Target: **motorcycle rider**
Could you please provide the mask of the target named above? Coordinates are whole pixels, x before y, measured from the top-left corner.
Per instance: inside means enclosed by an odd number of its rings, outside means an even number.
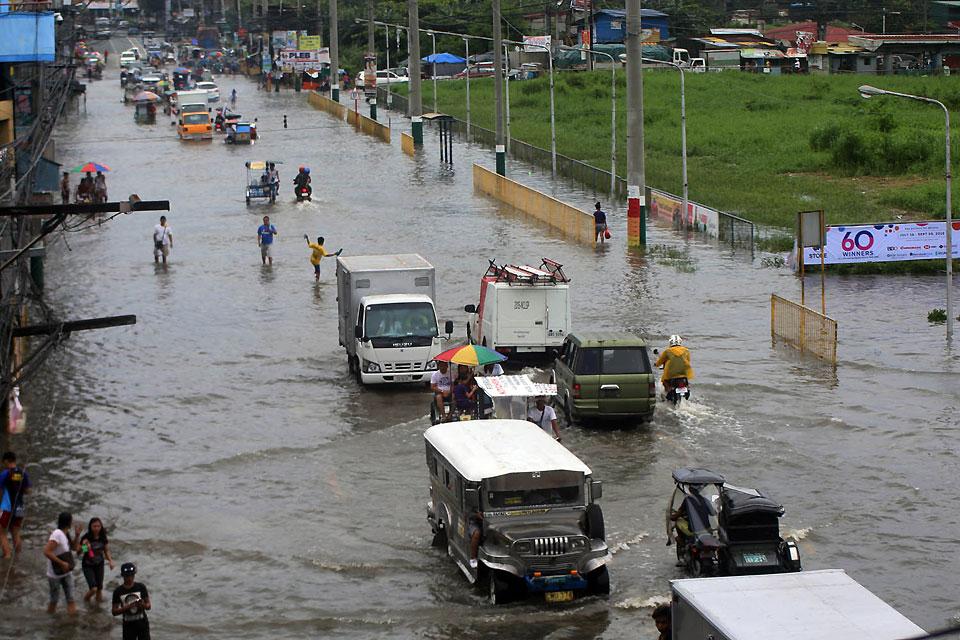
[[[312,187],[309,186],[311,182],[310,171],[309,167],[300,166],[298,174],[293,181],[296,188],[296,195],[299,197],[301,189],[308,186],[308,190],[312,191]]]
[[[664,370],[661,379],[665,393],[669,394],[676,385],[672,382],[680,377],[690,380],[695,376],[690,363],[690,351],[683,344],[683,340],[680,335],[674,334],[669,337],[669,347],[662,352],[656,361],[655,366]]]

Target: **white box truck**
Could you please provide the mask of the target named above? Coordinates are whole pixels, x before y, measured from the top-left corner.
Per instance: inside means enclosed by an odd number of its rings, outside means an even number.
[[[361,384],[428,382],[436,363],[432,359],[442,351],[435,308],[435,268],[417,253],[396,255],[338,256],[336,269],[339,328],[339,343],[346,348],[351,372]],[[445,333],[451,334],[453,327],[448,320]]]
[[[925,635],[923,630],[841,570],[820,570],[794,573],[672,580],[672,639],[677,640],[897,640]]]
[[[468,314],[467,333],[469,341],[497,350],[513,359],[534,358],[552,358],[555,351],[561,348],[570,326],[569,279],[565,276],[560,263],[544,258],[539,267],[524,265],[497,265],[493,259],[481,280],[479,304],[463,307]]]

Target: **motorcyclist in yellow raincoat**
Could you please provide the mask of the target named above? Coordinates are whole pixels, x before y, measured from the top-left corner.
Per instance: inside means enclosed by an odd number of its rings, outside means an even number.
[[[662,352],[656,362],[655,366],[664,370],[661,379],[666,393],[670,392],[673,387],[672,380],[679,378],[685,378],[689,380],[695,376],[690,363],[690,350],[682,346],[683,340],[681,336],[674,334],[669,337],[669,347]]]

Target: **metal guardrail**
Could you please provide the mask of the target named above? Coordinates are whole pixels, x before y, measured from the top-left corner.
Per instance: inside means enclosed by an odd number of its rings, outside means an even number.
[[[836,364],[837,340],[838,327],[835,320],[814,310],[772,294],[771,299],[771,335],[774,342],[779,338],[802,353],[809,353],[831,364]]]

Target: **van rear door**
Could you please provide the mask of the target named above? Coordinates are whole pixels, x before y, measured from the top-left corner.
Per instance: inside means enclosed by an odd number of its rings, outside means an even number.
[[[561,346],[569,328],[570,313],[569,302],[569,289],[565,286],[560,287],[545,287],[546,305],[546,321],[545,344],[555,348]]]
[[[543,347],[546,343],[546,298],[544,288],[512,287],[498,287],[496,303],[499,320],[495,344],[514,347],[519,351],[544,351]]]
[[[647,347],[643,346],[624,346],[622,347],[605,347],[600,349],[599,410],[601,414],[632,414],[652,412],[656,397],[650,393],[650,383],[654,380]]]

